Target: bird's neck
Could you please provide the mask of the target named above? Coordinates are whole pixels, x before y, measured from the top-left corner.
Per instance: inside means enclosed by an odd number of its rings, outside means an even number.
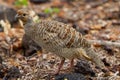
[[[31,19],[23,21],[23,24],[24,26],[28,24],[33,24],[33,20]]]
[[[33,20],[29,20],[26,22],[24,22],[23,26],[24,24],[24,27],[25,33],[28,34],[32,32],[34,28],[34,24]]]

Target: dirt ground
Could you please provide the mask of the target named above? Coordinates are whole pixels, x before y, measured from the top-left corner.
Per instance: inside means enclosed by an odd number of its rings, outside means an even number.
[[[68,70],[69,66],[69,60],[66,60],[62,69],[59,75],[52,75],[52,73],[54,73],[57,68],[60,61],[60,58],[56,55],[49,52],[47,52],[31,40],[30,39],[26,39],[26,37],[23,37],[24,33],[23,27],[20,25],[19,21],[15,20],[14,17],[16,13],[17,10],[24,7],[29,8],[29,9],[35,11],[32,13],[31,11],[31,14],[33,14],[35,19],[44,20],[42,19],[47,19],[59,21],[69,25],[74,28],[79,32],[82,33],[85,38],[89,40],[98,40],[114,42],[120,44],[120,1],[118,0],[37,0],[27,0],[28,4],[26,5],[21,4],[18,6],[19,5],[14,3],[18,0],[1,0],[0,3],[0,8],[1,6],[0,13],[0,80],[120,80],[120,46],[112,46],[106,45],[108,44],[102,45],[97,43],[93,43],[94,48],[109,71],[109,75],[105,74],[105,72],[100,70],[95,67],[95,64],[84,60],[79,61],[75,59],[75,65],[73,71],[71,72]]]

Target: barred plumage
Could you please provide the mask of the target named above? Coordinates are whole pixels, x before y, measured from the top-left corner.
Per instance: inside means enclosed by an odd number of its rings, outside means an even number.
[[[72,59],[76,58],[81,59],[79,58],[84,58],[88,60],[90,60],[94,62],[101,68],[105,67],[104,66],[103,62],[100,59],[93,49],[92,50],[91,46],[86,39],[85,40],[83,36],[82,38],[82,35],[73,28],[70,26],[60,22],[47,20],[43,20],[38,23],[33,22],[31,17],[30,17],[28,12],[25,10],[21,10],[23,9],[19,10],[17,16],[18,14],[18,18],[22,20],[24,24],[25,34],[32,38],[38,45],[39,45],[45,49],[51,52],[56,54],[62,58],[67,58],[72,60]],[[24,17],[23,15],[24,13]]]

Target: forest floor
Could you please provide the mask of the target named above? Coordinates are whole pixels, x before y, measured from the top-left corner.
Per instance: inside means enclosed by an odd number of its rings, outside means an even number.
[[[18,21],[14,20],[14,16],[15,16],[17,10],[23,7],[24,6],[19,6],[19,7],[13,4],[15,0],[5,0],[7,1],[1,0],[0,3],[0,21],[0,74],[0,80],[120,80],[120,47],[118,46],[101,45],[96,43],[93,44],[94,48],[109,71],[109,75],[106,74],[95,67],[94,63],[89,62],[84,60],[79,61],[75,59],[75,65],[73,71],[71,72],[68,70],[69,66],[69,60],[66,60],[60,74],[56,75],[52,75],[50,74],[54,73],[57,68],[60,61],[60,58],[54,54],[47,52],[39,46],[30,40],[28,39],[23,39],[24,32],[23,28]],[[108,41],[113,42],[120,43],[120,1],[118,0],[80,0],[82,1],[76,0],[44,0],[47,1],[42,3],[40,2],[34,3],[35,0],[30,0],[30,1],[27,7],[33,10],[36,14],[35,16],[39,17],[40,20],[45,19],[47,19],[59,21],[69,25],[74,28],[78,31],[83,34],[84,37],[89,40],[95,40]],[[2,10],[5,6],[6,11]],[[9,10],[12,10],[12,12],[9,12]],[[1,13],[6,13],[5,15]],[[13,12],[14,9],[15,12]]]

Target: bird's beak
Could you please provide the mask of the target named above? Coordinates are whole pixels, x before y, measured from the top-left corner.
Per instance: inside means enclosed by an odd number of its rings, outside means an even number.
[[[15,17],[16,20],[20,18],[20,17],[17,13]]]

